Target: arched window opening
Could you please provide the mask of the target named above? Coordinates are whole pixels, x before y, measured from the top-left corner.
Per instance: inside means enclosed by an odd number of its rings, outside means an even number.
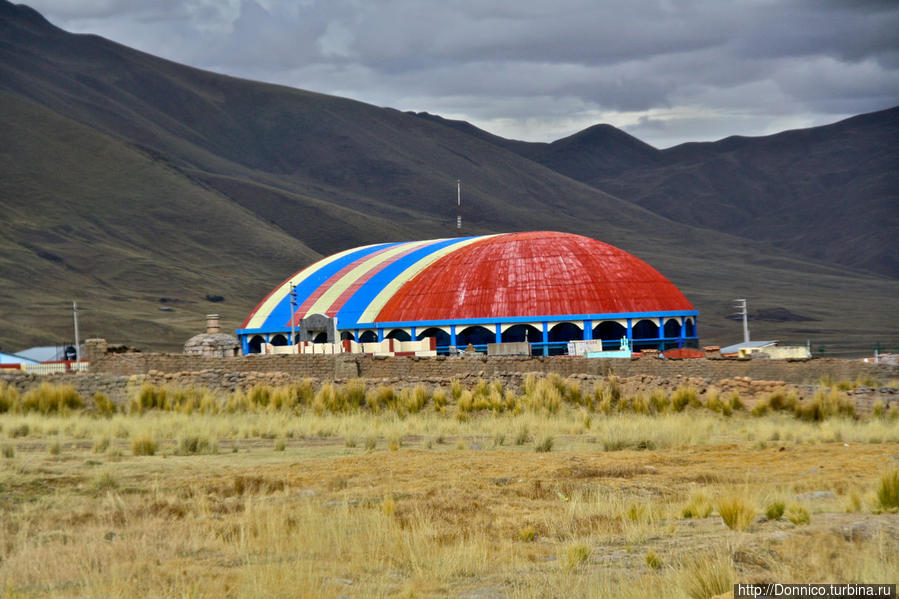
[[[501,339],[503,343],[512,342],[521,342],[538,343],[542,341],[542,335],[541,331],[532,325],[522,324],[517,324],[505,330],[501,335]]]
[[[271,337],[270,344],[274,346],[286,346],[288,341],[287,336],[281,334],[277,334]]]
[[[641,320],[633,325],[633,339],[657,339],[659,328],[657,324],[650,320]]]
[[[548,335],[549,342],[566,342],[574,340],[583,340],[583,332],[579,327],[571,323],[560,323],[550,328]]]
[[[264,338],[260,335],[255,335],[248,341],[248,349],[250,354],[257,354],[261,353],[261,347],[264,342]]]
[[[456,340],[457,347],[463,348],[470,344],[475,345],[483,345],[495,342],[495,333],[482,326],[470,326],[457,333]]]
[[[326,332],[320,332],[312,339],[313,343],[327,343],[328,339],[328,336]]]
[[[419,340],[432,337],[436,338],[436,342],[437,346],[448,346],[450,343],[450,334],[439,328],[433,327],[424,330],[417,334],[417,339]]]
[[[664,336],[667,338],[680,338],[681,325],[676,319],[670,319],[665,323],[664,330]]]
[[[377,334],[373,331],[367,330],[360,334],[359,342],[364,343],[372,343],[377,342]]]
[[[411,337],[409,333],[402,329],[394,329],[385,337],[399,341],[410,341]]]
[[[693,320],[688,319],[686,323],[685,330],[685,335],[687,338],[696,336],[696,329]]]
[[[342,331],[340,335],[340,338],[343,342],[344,340],[348,340],[355,341],[354,336],[352,332],[348,331]]]
[[[619,341],[624,337],[626,337],[627,332],[625,327],[619,323],[614,321],[605,321],[593,328],[593,335],[595,339],[600,339],[604,341]]]

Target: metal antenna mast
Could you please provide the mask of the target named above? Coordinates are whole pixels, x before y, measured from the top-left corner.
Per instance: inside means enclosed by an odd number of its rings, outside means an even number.
[[[77,303],[73,300],[73,310],[74,330],[75,344],[76,358],[76,362],[80,362],[80,350],[79,337],[78,316],[78,312]]]
[[[462,221],[461,216],[461,180],[457,178],[457,230],[461,231],[461,225]]]
[[[748,324],[748,320],[747,299],[735,299],[735,306],[739,311],[736,315],[742,315],[744,339],[744,343],[748,343],[750,339]]]

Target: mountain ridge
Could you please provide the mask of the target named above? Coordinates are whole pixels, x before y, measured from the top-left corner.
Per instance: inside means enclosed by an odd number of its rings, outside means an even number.
[[[552,229],[587,235],[614,244],[650,262],[681,288],[702,312],[700,333],[712,342],[730,336],[729,298],[757,294],[756,308],[810,315],[802,329],[783,321],[760,324],[759,332],[783,338],[810,335],[829,345],[837,338],[855,348],[882,328],[883,304],[899,290],[896,281],[774,250],[763,243],[683,223],[574,179],[521,154],[527,141],[499,147],[496,141],[440,122],[343,98],[220,75],[160,59],[93,35],[73,35],[0,0],[0,122],[15,143],[0,146],[0,210],[6,217],[0,227],[0,343],[42,344],[67,335],[69,299],[80,300],[83,333],[153,349],[175,349],[202,326],[204,312],[216,311],[235,327],[273,286],[321,255],[367,243],[455,236],[455,181],[463,179],[463,234]],[[640,143],[601,126],[568,143],[611,139],[639,154],[647,151]],[[735,281],[731,273],[740,266],[747,274]],[[226,301],[210,305],[208,297],[223,296]],[[833,298],[817,291],[834,289]]]
[[[521,142],[479,133],[473,125],[460,121],[444,121],[447,125],[508,149],[570,177],[644,207],[673,220],[750,239],[761,239],[810,258],[899,278],[899,248],[892,242],[899,224],[899,106],[852,117],[831,124],[755,137],[732,136],[713,142],[688,142],[661,151],[609,125],[596,125],[550,143]],[[840,241],[854,241],[850,248]]]

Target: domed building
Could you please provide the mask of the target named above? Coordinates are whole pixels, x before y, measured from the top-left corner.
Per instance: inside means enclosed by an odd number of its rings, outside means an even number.
[[[436,336],[438,352],[471,344],[480,349],[488,343],[527,341],[539,353],[564,353],[568,340],[600,340],[610,348],[616,348],[626,336],[634,349],[697,346],[697,311],[675,285],[647,263],[618,248],[584,236],[544,231],[380,244],[354,248],[329,256],[298,272],[279,285],[251,313],[237,332],[243,353],[258,353],[263,344],[288,345],[302,341],[329,342],[346,339],[370,343],[388,338],[404,341]]]
[[[214,357],[228,357],[238,355],[240,346],[238,338],[233,335],[221,332],[220,325],[220,318],[218,314],[207,314],[206,319],[206,332],[192,337],[184,344],[184,353],[191,355],[200,355]]]

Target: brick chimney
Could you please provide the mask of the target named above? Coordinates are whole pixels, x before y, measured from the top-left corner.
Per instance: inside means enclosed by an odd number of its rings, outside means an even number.
[[[206,326],[207,328],[206,333],[209,334],[221,333],[219,320],[220,318],[218,314],[208,314],[206,317]]]

